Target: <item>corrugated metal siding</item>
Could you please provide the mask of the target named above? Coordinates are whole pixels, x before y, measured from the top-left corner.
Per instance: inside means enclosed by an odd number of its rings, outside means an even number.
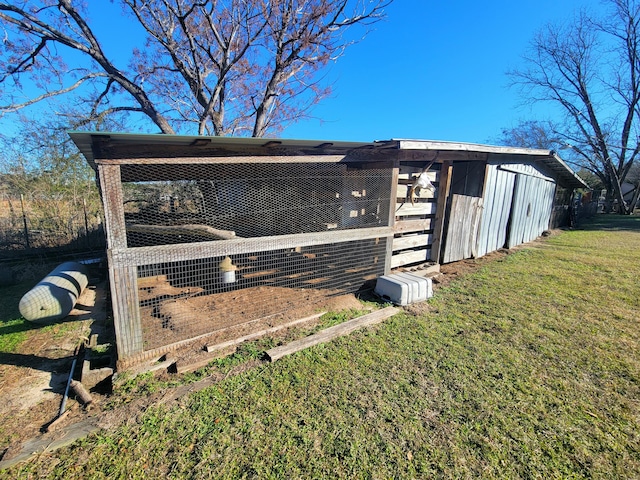
[[[530,164],[514,163],[500,163],[498,167],[501,170],[507,171],[509,172],[522,174],[543,179],[554,183],[554,179],[544,174],[534,166]]]
[[[477,257],[481,257],[490,252],[497,250],[505,245],[507,236],[507,228],[512,202],[516,174],[499,169],[497,164],[488,165],[485,190],[484,209],[483,209],[476,249]]]
[[[510,228],[509,230],[508,243],[509,248],[531,241],[538,237],[544,230],[548,229],[552,208],[555,190],[555,184],[542,178],[523,174],[518,174],[516,178]]]

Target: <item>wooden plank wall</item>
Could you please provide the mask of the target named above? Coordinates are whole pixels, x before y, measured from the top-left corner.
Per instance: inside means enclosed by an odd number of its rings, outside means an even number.
[[[415,197],[413,206],[409,197],[411,186],[413,182],[422,171],[421,167],[401,164],[398,175],[398,184],[396,196],[394,235],[392,247],[391,268],[397,268],[403,266],[431,260],[432,243],[434,238],[435,216],[437,207],[435,195],[437,195],[438,190],[434,192],[424,189]],[[429,173],[429,180],[438,189],[440,179],[440,164],[431,165]]]
[[[476,250],[477,257],[481,257],[490,252],[495,251],[505,246],[507,235],[507,229],[511,208],[516,174],[498,168],[497,164],[489,164],[487,167],[485,181],[484,204],[477,241]]]

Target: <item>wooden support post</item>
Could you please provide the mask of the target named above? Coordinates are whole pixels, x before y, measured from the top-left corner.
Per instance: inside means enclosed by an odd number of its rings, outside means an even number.
[[[110,284],[112,288],[111,294],[118,356],[122,359],[142,351],[143,347],[142,330],[139,309],[137,278],[137,266],[114,261],[114,251],[127,249],[126,227],[124,209],[124,198],[119,165],[98,165],[98,171],[107,228],[107,254],[109,266]]]
[[[108,249],[126,248],[127,244],[126,239],[126,230],[124,208],[124,198],[119,165],[99,165],[98,170],[102,199],[105,215],[105,224],[109,227],[106,229],[107,243]]]
[[[142,326],[140,317],[137,278],[137,268],[133,266],[112,266],[111,252],[107,252],[110,266],[109,270],[112,302],[117,351],[119,360],[124,359],[132,355],[142,352],[143,348]]]
[[[24,232],[25,240],[25,244],[28,251],[31,248],[30,244],[28,226],[24,203],[24,195],[22,194],[21,193],[20,198],[22,215]]]
[[[453,165],[451,160],[447,160],[442,163],[440,171],[439,184],[436,212],[433,233],[433,240],[430,252],[430,260],[440,264],[440,256],[442,248],[445,218],[446,212],[446,206],[450,190]]]
[[[393,228],[395,225],[397,198],[399,168],[393,168],[390,190],[389,211],[389,221],[388,226]],[[387,275],[391,272],[392,267],[393,247],[393,235],[386,239],[387,244],[386,247],[385,263],[384,274]]]

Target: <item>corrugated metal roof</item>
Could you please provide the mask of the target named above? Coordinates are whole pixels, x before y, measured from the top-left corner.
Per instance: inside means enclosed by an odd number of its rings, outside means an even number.
[[[103,132],[70,131],[69,135],[90,164],[94,165],[94,147],[97,142],[108,140],[109,144],[118,146],[135,145],[199,146],[208,145],[231,151],[246,149],[266,149],[275,147],[279,149],[295,151],[312,149],[326,153],[345,153],[355,150],[371,149],[379,151],[384,149],[412,151],[460,152],[486,154],[498,159],[523,159],[542,163],[559,178],[564,185],[573,188],[589,188],[553,150],[535,149],[456,142],[408,139],[396,139],[368,142],[357,142],[269,138],[205,136]]]

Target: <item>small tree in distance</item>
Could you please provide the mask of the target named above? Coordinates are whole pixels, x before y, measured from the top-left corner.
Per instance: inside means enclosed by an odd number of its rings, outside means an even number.
[[[551,121],[527,120],[523,120],[515,126],[508,128],[503,128],[500,135],[497,139],[497,144],[506,145],[537,149],[545,149],[554,150],[559,148],[562,144],[559,135],[555,132],[555,128]]]

